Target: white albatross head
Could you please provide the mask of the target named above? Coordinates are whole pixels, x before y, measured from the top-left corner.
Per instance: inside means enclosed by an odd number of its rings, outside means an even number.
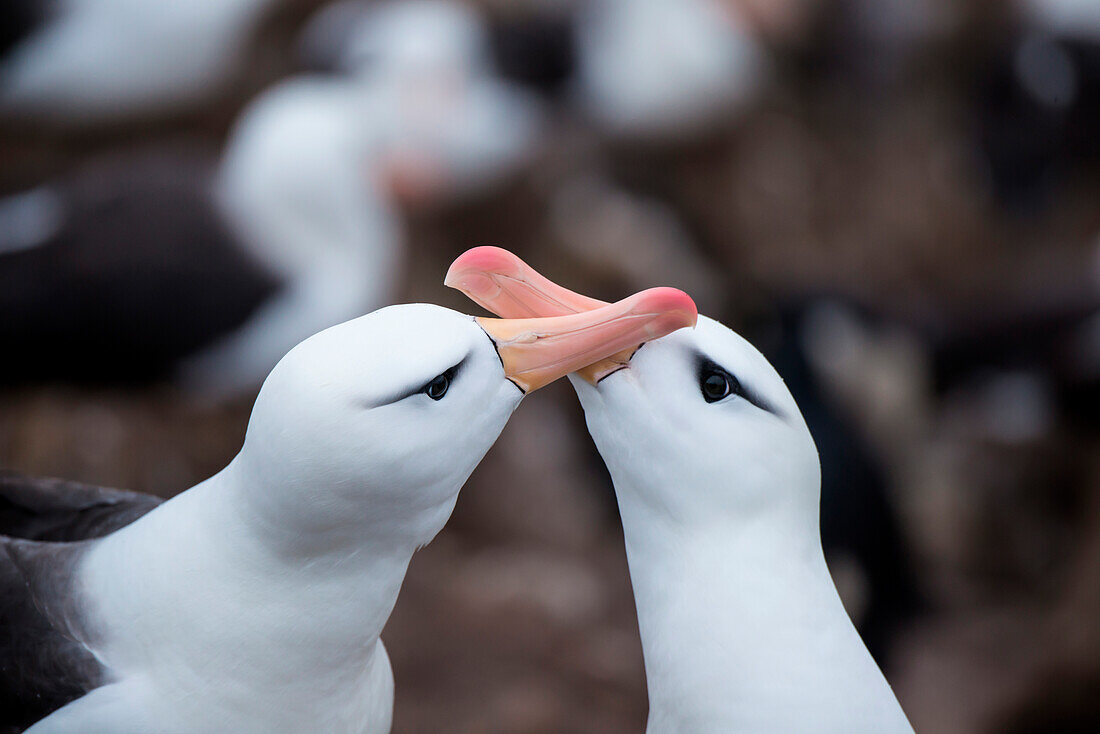
[[[673,289],[652,289],[597,311],[549,319],[477,319],[438,306],[413,304],[388,307],[323,331],[299,344],[272,370],[256,401],[239,460],[261,488],[248,504],[277,524],[291,516],[296,537],[323,544],[347,532],[361,539],[366,526],[373,542],[424,544],[443,526],[463,483],[497,437],[524,395],[583,365],[695,321],[695,309],[689,297]]]
[[[594,0],[580,6],[578,21],[579,70],[575,93],[582,107],[607,134],[638,139],[676,139],[708,130],[723,119],[740,112],[754,100],[767,74],[766,52],[738,11],[738,4],[719,0]]]
[[[404,205],[434,205],[476,197],[502,184],[532,160],[542,133],[544,110],[534,95],[500,77],[492,64],[490,42],[485,18],[474,6],[450,0],[410,0],[370,3],[354,1],[327,6],[307,28],[305,43],[336,54],[335,64],[349,82],[359,86],[371,105],[366,115],[377,132],[378,168],[391,194]]]
[[[684,528],[725,527],[733,531],[766,515],[792,530],[791,537],[817,540],[820,469],[816,447],[798,408],[780,376],[752,345],[717,321],[701,315],[695,330],[683,330],[641,348],[625,368],[612,373],[594,385],[576,375],[570,377],[584,410],[589,430],[619,488],[631,492],[651,511],[651,516]]]

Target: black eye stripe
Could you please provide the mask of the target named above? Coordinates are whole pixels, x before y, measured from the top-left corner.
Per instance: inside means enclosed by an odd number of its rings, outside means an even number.
[[[734,376],[727,370],[700,353],[697,357],[697,382],[704,399],[709,403],[718,402],[732,395],[740,397],[762,410],[778,415],[777,411],[752,390],[748,389]]]
[[[444,372],[434,377],[426,383],[421,383],[396,391],[392,394],[374,400],[362,402],[363,407],[371,409],[393,404],[422,393],[427,394],[430,386],[440,378],[446,378],[448,389],[468,359],[468,355],[459,362]]]
[[[438,401],[444,397],[450,385],[450,378],[445,374],[441,374],[434,379],[425,387],[424,392],[432,399]]]
[[[717,402],[731,395],[743,395],[743,391],[739,382],[727,371],[710,361],[701,365],[699,371],[699,386],[704,398],[708,402]]]
[[[697,385],[703,393],[703,398],[708,403],[715,403],[738,392],[740,386],[731,374],[719,368],[708,368],[703,370]]]
[[[427,395],[431,400],[439,401],[445,396],[459,369],[462,365],[462,361],[434,378],[425,385],[420,391]]]

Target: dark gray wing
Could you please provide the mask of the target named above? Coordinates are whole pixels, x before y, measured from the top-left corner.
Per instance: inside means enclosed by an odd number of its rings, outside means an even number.
[[[74,574],[78,561],[92,543],[48,543],[0,537],[0,733],[18,732],[105,682],[106,672],[79,639],[89,639],[81,617],[81,606]]]
[[[76,541],[102,537],[132,522],[164,501],[154,496],[128,491],[106,488],[60,479],[27,477],[17,473],[0,470],[0,535],[39,541]]]
[[[0,471],[0,734],[16,733],[103,683],[104,670],[80,640],[88,638],[81,619],[81,606],[73,575],[78,562],[95,538],[102,537],[136,520],[163,502],[154,496],[57,479],[27,477],[14,472]]]
[[[19,359],[0,359],[0,382],[132,383],[160,379],[171,373],[175,364],[242,326],[267,299],[280,291],[283,282],[252,257],[212,200],[205,147],[178,145],[96,160],[53,186],[62,203],[64,218],[56,230],[36,247],[0,253],[0,344]]]
[[[56,0],[0,0],[0,58],[16,45],[37,30],[39,26],[47,22],[56,10]]]

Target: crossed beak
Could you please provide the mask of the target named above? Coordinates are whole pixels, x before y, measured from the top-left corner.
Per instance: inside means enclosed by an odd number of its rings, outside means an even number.
[[[507,376],[527,393],[573,371],[593,383],[624,367],[640,345],[684,327],[695,326],[698,310],[689,295],[672,288],[652,288],[611,305],[573,292],[548,280],[509,251],[494,247],[478,247],[467,251],[453,262],[444,282],[502,319],[480,318],[476,320],[495,342]]]

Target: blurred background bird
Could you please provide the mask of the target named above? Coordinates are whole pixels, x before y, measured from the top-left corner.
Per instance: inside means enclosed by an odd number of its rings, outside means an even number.
[[[138,116],[179,111],[223,93],[239,76],[262,19],[285,0],[201,0],[191,3],[146,3],[139,0],[24,0],[4,4],[5,34],[0,62],[0,111],[31,123],[70,128],[106,124]]]
[[[500,244],[567,286],[610,301],[652,285],[678,286],[773,359],[806,416],[823,464],[822,540],[846,605],[917,729],[948,734],[1096,730],[1100,650],[1095,589],[1100,508],[1100,224],[1096,137],[1100,6],[1091,0],[352,0],[240,0],[158,4],[131,0],[42,0],[0,8],[0,468],[173,496],[214,471],[235,453],[250,401],[268,367],[304,335],[393,301],[425,301],[467,308],[441,284],[448,262],[472,245]],[[641,654],[611,487],[567,388],[527,400],[472,479],[449,527],[414,563],[387,632],[398,680],[395,731],[642,731],[646,716]]]

